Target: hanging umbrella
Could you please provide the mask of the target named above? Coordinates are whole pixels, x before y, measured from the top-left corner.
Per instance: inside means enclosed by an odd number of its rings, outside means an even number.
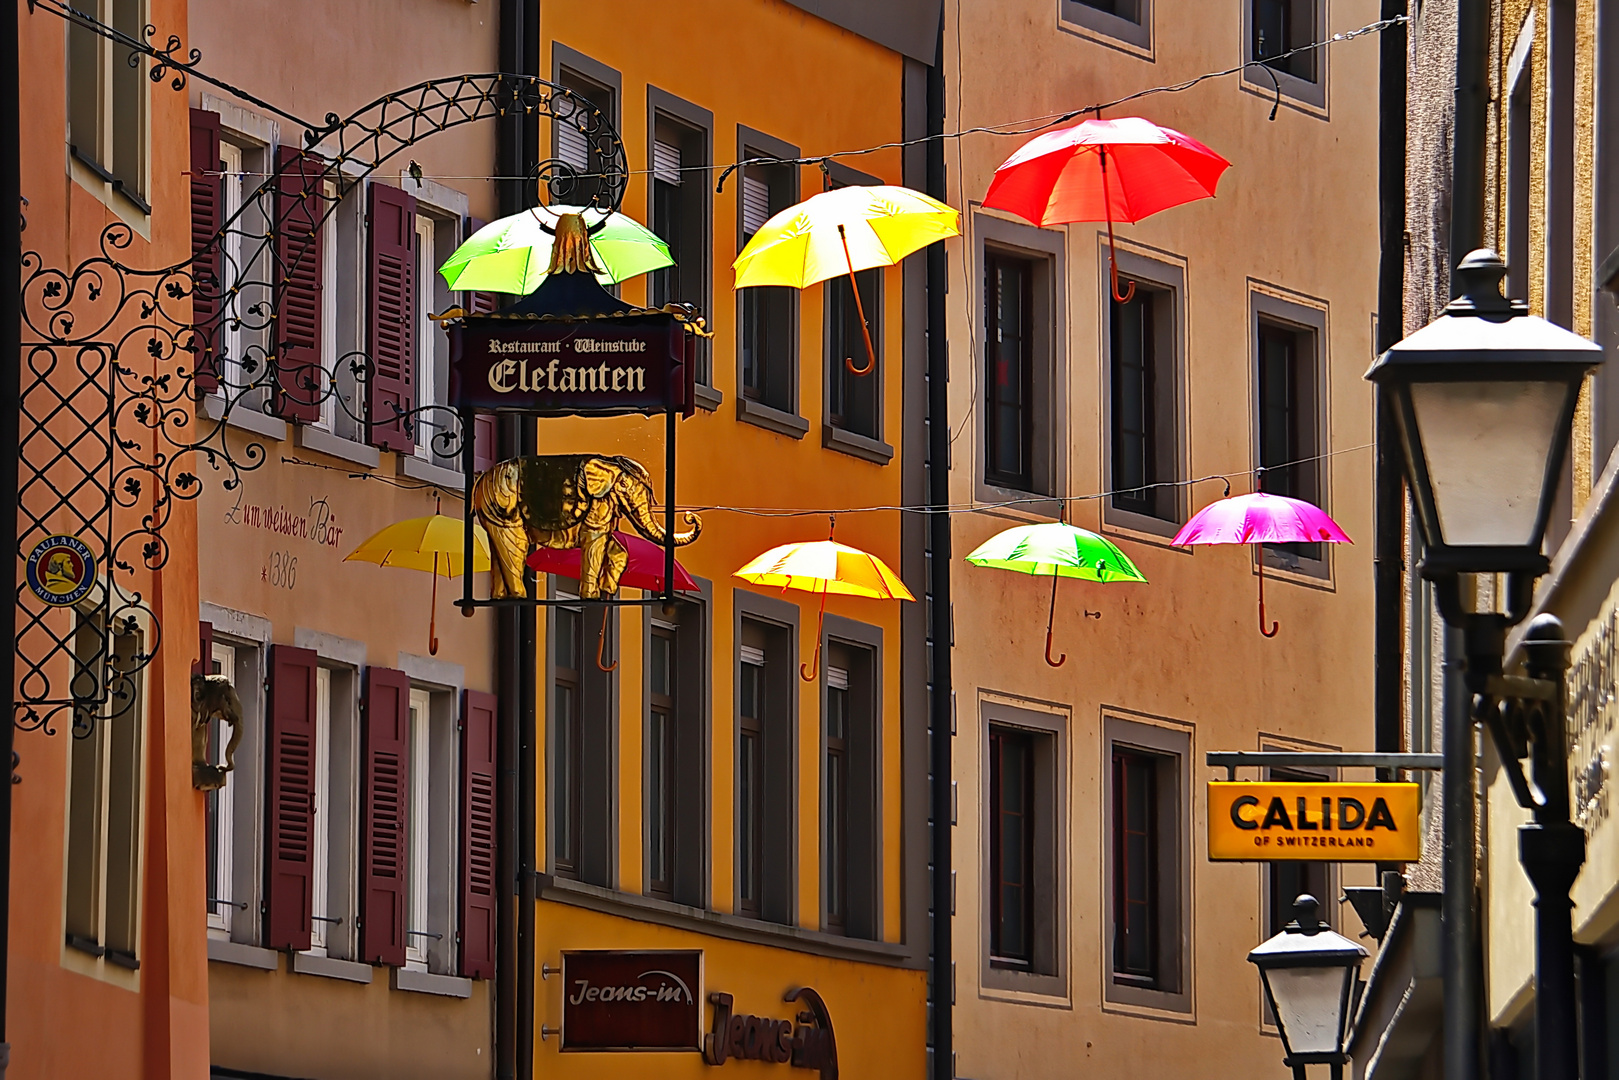
[[[1123,582],[1146,583],[1146,579],[1128,556],[1108,539],[1087,530],[1059,522],[1013,527],[991,537],[965,558],[975,566],[1000,568],[1034,576],[1050,576],[1052,580],[1051,608],[1048,617],[1045,659],[1049,666],[1060,667],[1066,660],[1066,653],[1053,660],[1051,654],[1058,577],[1076,578],[1100,583]]]
[[[859,376],[870,372],[874,365],[874,350],[854,274],[860,270],[891,265],[934,241],[959,234],[959,213],[947,205],[906,187],[887,185],[864,186],[856,185],[827,190],[774,215],[753,235],[734,262],[736,288],[773,285],[801,289],[835,276],[848,274],[865,340],[868,365],[859,369],[846,357],[848,369]]]
[[[821,601],[813,665],[800,664],[800,677],[812,682],[818,670],[826,595],[833,594],[887,599],[914,600],[913,596],[892,570],[878,556],[837,543],[829,537],[827,541],[794,543],[776,547],[760,555],[734,573],[734,577],[755,584],[820,593]]]
[[[582,214],[592,231],[589,244],[599,268],[596,279],[604,285],[617,283],[650,271],[674,265],[667,243],[642,225],[622,213],[612,212],[603,220],[598,212],[564,205],[540,206],[487,224],[464,241],[438,270],[451,289],[525,295],[535,290],[548,274],[557,219],[566,214]]]
[[[1275,622],[1266,630],[1263,589],[1264,559],[1257,547],[1262,544],[1305,542],[1354,543],[1324,510],[1307,501],[1261,492],[1223,498],[1198,511],[1179,531],[1171,543],[1177,546],[1216,544],[1255,544],[1259,568],[1259,628],[1264,637],[1275,637],[1280,624]]]
[[[436,633],[436,590],[438,577],[453,578],[465,572],[464,522],[439,514],[437,504],[433,515],[400,521],[388,526],[359,545],[344,561],[360,561],[430,572],[433,576],[429,638],[429,655],[436,655],[438,644]],[[474,550],[471,569],[485,572],[491,568],[488,536],[482,526],[474,521]]]
[[[1135,116],[1115,120],[1089,119],[1071,127],[1041,134],[1017,150],[997,169],[984,198],[983,206],[1005,210],[1041,226],[1073,222],[1107,221],[1111,282],[1114,299],[1125,304],[1134,294],[1134,282],[1120,294],[1114,248],[1113,221],[1134,223],[1161,210],[1214,195],[1220,176],[1231,163],[1194,138]]]
[[[628,558],[625,570],[619,580],[620,585],[656,592],[664,591],[665,553],[663,547],[634,534],[616,531],[612,535],[626,550]],[[581,548],[558,549],[538,548],[528,556],[525,565],[539,573],[547,573],[577,579],[580,573]],[[675,591],[699,593],[700,587],[677,560],[674,569]]]

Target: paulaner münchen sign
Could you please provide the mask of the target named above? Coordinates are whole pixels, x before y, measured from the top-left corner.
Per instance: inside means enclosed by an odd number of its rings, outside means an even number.
[[[1415,862],[1420,858],[1421,821],[1420,786],[1414,783],[1255,783],[1218,781],[1208,783],[1209,859],[1214,860],[1271,861],[1283,860]]]
[[[451,403],[458,408],[505,409],[560,415],[662,412],[667,409],[690,410],[694,377],[694,342],[681,323],[662,311],[638,315],[580,319],[472,319],[451,328]]]

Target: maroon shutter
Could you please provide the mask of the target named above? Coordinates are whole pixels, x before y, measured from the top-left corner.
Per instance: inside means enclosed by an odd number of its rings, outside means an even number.
[[[414,380],[417,349],[417,311],[415,198],[398,189],[373,182],[369,188],[368,221],[368,282],[369,310],[367,344],[371,362],[367,403],[369,443],[380,448],[409,453],[415,449],[408,421],[400,416],[415,407]]]
[[[462,860],[460,914],[460,975],[467,977],[494,978],[495,972],[497,921],[495,784],[496,777],[497,700],[493,694],[468,689],[463,693],[461,739],[462,781]]]
[[[366,668],[363,701],[362,753],[361,960],[403,967],[405,960],[406,884],[408,849],[410,689],[408,676],[400,671],[373,666]]]
[[[276,388],[272,398],[272,411],[284,419],[310,423],[319,419],[323,367],[323,276],[322,225],[325,215],[324,178],[327,163],[317,155],[299,151],[295,146],[281,145],[276,155],[278,173],[275,202],[276,232],[275,254],[278,291],[273,348],[277,363]]]
[[[474,422],[474,470],[480,473],[492,467],[498,461],[497,440],[497,417],[490,414],[475,414],[473,418]]]
[[[222,338],[220,325],[223,262],[219,237],[223,214],[223,182],[220,152],[220,118],[218,113],[190,109],[190,165],[193,301],[194,389],[200,393],[214,392],[218,387],[218,354]]]
[[[192,674],[208,675],[213,673],[212,662],[212,623],[202,620],[199,624],[199,657],[192,667]]]
[[[266,944],[271,948],[307,949],[311,946],[315,741],[316,690],[316,652],[275,644],[270,650],[268,753],[269,790],[266,835]]]

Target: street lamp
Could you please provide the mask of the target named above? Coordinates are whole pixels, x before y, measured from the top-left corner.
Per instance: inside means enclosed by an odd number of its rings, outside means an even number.
[[[1303,1080],[1308,1064],[1329,1064],[1332,1080],[1340,1080],[1347,1057],[1344,1048],[1349,1024],[1357,975],[1367,952],[1363,947],[1331,930],[1319,918],[1319,903],[1314,897],[1304,893],[1294,901],[1295,918],[1285,929],[1250,952],[1247,960],[1257,966],[1284,1045],[1284,1064],[1292,1068],[1296,1080]]]
[[[1602,359],[1601,347],[1540,318],[1500,292],[1507,267],[1493,250],[1467,254],[1457,269],[1462,291],[1441,317],[1389,349],[1366,374],[1392,401],[1424,551],[1419,571],[1435,585],[1436,606],[1447,623],[1461,631],[1467,715],[1445,717],[1444,947],[1446,1076],[1465,1074],[1465,1059],[1476,1051],[1479,974],[1474,948],[1473,799],[1474,750],[1472,722],[1488,726],[1516,798],[1535,818],[1520,829],[1520,858],[1536,890],[1536,1075],[1542,1080],[1575,1080],[1575,1008],[1569,892],[1584,860],[1584,833],[1570,822],[1563,688],[1569,649],[1555,616],[1539,616],[1525,634],[1528,677],[1505,677],[1503,669],[1507,632],[1529,615],[1535,579],[1550,569],[1541,547],[1568,449],[1575,406],[1585,377]],[[1504,611],[1473,612],[1462,603],[1461,574],[1506,574]]]

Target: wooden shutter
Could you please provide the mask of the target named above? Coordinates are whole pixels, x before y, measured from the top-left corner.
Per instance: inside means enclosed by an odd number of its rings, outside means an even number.
[[[222,336],[220,295],[224,291],[222,245],[218,237],[223,217],[223,165],[220,154],[220,114],[197,109],[190,109],[190,164],[193,300],[194,390],[200,394],[218,390],[219,374],[218,357]]]
[[[417,350],[416,199],[401,190],[372,182],[368,197],[368,285],[369,307],[367,342],[371,365],[366,401],[369,443],[380,448],[409,453],[414,451],[414,442],[406,421],[399,415],[415,408],[414,379]]]
[[[406,940],[406,883],[408,863],[410,689],[408,676],[400,671],[373,666],[366,668],[362,705],[362,744],[361,959],[366,962],[404,966]]]
[[[272,347],[277,361],[276,387],[272,397],[272,411],[284,419],[310,423],[320,418],[324,359],[323,352],[323,260],[322,225],[326,209],[324,190],[325,161],[318,156],[285,144],[277,148],[276,159],[279,174],[275,196],[277,304]]]
[[[192,667],[192,674],[208,675],[212,673],[212,623],[202,620],[199,624],[199,657]]]
[[[461,734],[462,855],[460,913],[460,975],[467,977],[494,978],[495,972],[497,925],[496,851],[496,775],[497,699],[491,694],[467,689],[463,694]]]
[[[474,432],[474,470],[480,473],[492,467],[498,460],[497,437],[498,433],[497,418],[491,414],[477,414],[473,416]]]
[[[276,644],[270,648],[268,751],[269,790],[267,803],[266,846],[265,933],[268,947],[304,950],[311,946],[312,876],[314,850],[314,792],[316,688],[316,652]]]

